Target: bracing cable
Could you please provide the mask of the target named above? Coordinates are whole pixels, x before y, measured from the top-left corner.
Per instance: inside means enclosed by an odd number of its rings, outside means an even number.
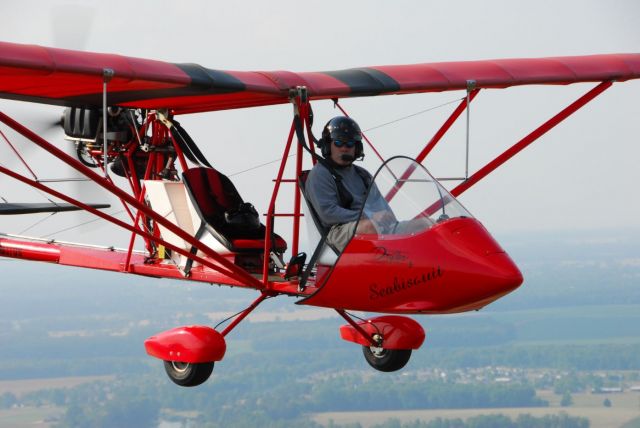
[[[246,308],[224,319],[217,324],[215,325],[214,330],[216,330],[219,326],[236,317],[243,313],[248,309]],[[273,297],[275,296],[268,296],[263,299],[265,300]]]
[[[380,124],[363,130],[363,132],[367,132],[381,128],[425,113],[447,106],[454,103],[459,102],[466,98],[464,97],[460,98],[457,98],[448,102],[412,113],[395,119],[391,121]],[[282,161],[282,158],[278,158],[240,171],[238,171],[227,175],[230,177],[246,173],[269,165]],[[296,156],[293,154],[288,157]]]

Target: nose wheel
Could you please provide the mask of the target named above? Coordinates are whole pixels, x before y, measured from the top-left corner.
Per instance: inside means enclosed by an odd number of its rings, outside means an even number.
[[[165,371],[171,380],[178,385],[185,387],[190,387],[199,385],[205,382],[210,376],[214,367],[214,362],[198,363],[190,363],[171,361],[164,361]]]
[[[411,349],[386,349],[381,347],[367,346],[363,346],[363,354],[368,364],[375,369],[382,372],[393,372],[401,369],[407,364],[410,358],[412,351]]]

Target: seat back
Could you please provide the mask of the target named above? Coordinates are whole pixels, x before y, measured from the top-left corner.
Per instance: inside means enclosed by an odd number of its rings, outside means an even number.
[[[154,211],[190,235],[195,236],[201,222],[201,218],[194,208],[186,191],[184,183],[160,180],[145,180],[144,183],[146,191],[147,199]],[[224,255],[230,253],[228,242],[218,236],[205,235],[202,239],[203,243],[218,253]],[[190,250],[193,246],[162,225],[158,225],[160,233],[163,239],[179,248]],[[172,251],[171,258],[180,268],[184,268],[188,262],[188,258]],[[198,256],[205,256],[200,251]],[[200,265],[196,262],[193,266]]]
[[[225,215],[239,208],[244,202],[242,198],[230,179],[213,168],[205,167],[195,167],[183,172],[183,180],[192,205],[197,214],[206,224],[210,233],[228,248],[235,251],[243,251],[260,252],[263,248],[263,243],[266,227],[258,221],[245,229],[245,223],[235,223],[231,224],[225,220]],[[283,253],[286,249],[286,242],[274,232],[272,238],[272,248],[279,253]],[[253,212],[257,218],[257,213]]]
[[[314,233],[324,235],[330,231],[320,222],[319,217],[312,204],[311,203],[306,190],[306,183],[310,170],[302,170],[298,178],[298,185],[300,189],[303,196],[304,201],[306,205],[306,210],[309,214],[316,229]]]
[[[216,229],[222,232],[225,226],[224,217],[225,212],[237,208],[244,202],[232,182],[223,174],[212,168],[200,167],[196,167],[188,170],[183,173],[183,181],[194,203],[194,207],[199,211],[200,216]]]
[[[316,211],[315,211],[306,191],[306,182],[310,170],[303,170],[298,178],[298,185],[303,196],[302,200],[303,204],[303,211],[305,214],[305,219],[311,217],[312,221],[306,221],[309,241],[311,245],[318,245],[322,237],[326,235],[330,230],[323,226]],[[334,265],[338,257],[338,256],[333,249],[324,243],[324,247],[317,259],[317,264],[324,265]]]

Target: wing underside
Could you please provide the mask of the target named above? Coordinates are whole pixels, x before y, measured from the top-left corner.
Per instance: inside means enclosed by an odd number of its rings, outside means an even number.
[[[477,88],[503,88],[520,85],[545,84],[568,84],[580,82],[623,81],[640,77],[640,54],[612,54],[565,57],[448,62],[366,67],[335,71],[313,72],[263,71],[229,71],[209,69],[195,64],[179,64],[108,54],[93,53],[0,42],[0,97],[49,104],[85,107],[102,106],[103,71],[110,68],[115,73],[108,85],[108,101],[110,105],[155,109],[164,108],[172,109],[176,114],[261,106],[288,102],[289,89],[298,86],[307,86],[311,99],[322,99],[459,90],[466,89],[469,81],[474,81]]]

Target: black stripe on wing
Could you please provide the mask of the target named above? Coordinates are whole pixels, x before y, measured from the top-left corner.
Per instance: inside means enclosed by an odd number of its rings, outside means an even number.
[[[363,96],[375,95],[392,92],[398,92],[400,89],[400,84],[395,80],[386,74],[378,70],[370,68],[358,68],[346,70],[323,72],[337,79],[349,86],[352,95]]]

